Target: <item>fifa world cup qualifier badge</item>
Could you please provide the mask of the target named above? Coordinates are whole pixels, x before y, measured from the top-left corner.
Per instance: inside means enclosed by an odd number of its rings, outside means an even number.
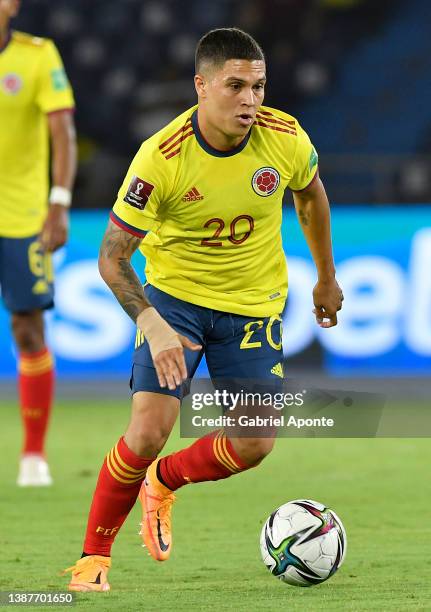
[[[129,186],[126,194],[123,201],[140,210],[143,210],[155,186],[136,176],[134,176]]]
[[[264,167],[257,170],[254,174],[252,178],[252,185],[253,189],[257,195],[265,197],[272,195],[277,189],[280,183],[280,176],[278,172],[275,168],[269,167]]]

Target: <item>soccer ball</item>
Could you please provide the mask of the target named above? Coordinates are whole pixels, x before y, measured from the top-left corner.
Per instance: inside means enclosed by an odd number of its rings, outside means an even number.
[[[301,499],[288,502],[281,506],[272,513],[263,526],[260,541],[261,552],[263,561],[271,573],[284,582],[296,586],[310,586],[321,583],[331,577],[343,563],[345,556],[347,544],[346,533],[341,521],[334,512],[319,502]]]

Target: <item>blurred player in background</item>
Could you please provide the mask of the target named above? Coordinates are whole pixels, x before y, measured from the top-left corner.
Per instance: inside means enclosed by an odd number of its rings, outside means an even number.
[[[73,117],[74,99],[58,52],[53,41],[10,30],[10,20],[18,14],[20,0],[0,0],[0,285],[3,302],[11,314],[12,330],[18,353],[18,384],[24,435],[24,441],[17,483],[21,486],[49,486],[52,481],[45,455],[45,440],[54,392],[54,366],[51,354],[45,343],[43,311],[53,306],[53,277],[50,253],[66,243],[68,232],[68,209],[71,203],[71,193],[76,167],[76,149]],[[52,187],[48,197],[50,147],[52,161],[51,165]]]
[[[281,316],[287,293],[287,272],[281,237],[282,200],[285,187],[293,190],[296,209],[317,269],[318,280],[313,293],[316,321],[322,328],[336,325],[343,297],[335,278],[331,241],[329,204],[318,174],[317,152],[296,120],[284,112],[262,106],[266,81],[264,53],[251,36],[235,28],[210,31],[197,45],[195,85],[199,102],[143,143],[131,165],[114,206],[100,252],[99,267],[102,276],[138,328],[132,375],[132,417],[126,432],[108,454],[100,472],[89,516],[82,557],[73,568],[69,589],[79,591],[107,591],[111,544],[139,495],[143,507],[142,536],[149,553],[160,562],[168,558],[171,551],[171,510],[175,490],[189,483],[220,480],[254,467],[272,450],[273,438],[232,438],[222,430],[206,435],[180,451],[157,460],[176,420],[183,392],[182,382],[194,374],[204,351],[212,379],[266,379],[274,382],[283,378]],[[146,284],[144,290],[129,262],[134,251],[141,247],[146,257]]]

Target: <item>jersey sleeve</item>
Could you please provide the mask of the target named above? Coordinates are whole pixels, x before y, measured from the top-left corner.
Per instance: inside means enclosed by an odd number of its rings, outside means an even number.
[[[306,132],[298,124],[297,129],[297,145],[292,167],[292,177],[287,186],[293,191],[301,191],[311,184],[317,175],[318,169],[318,155]]]
[[[150,139],[149,141],[144,142],[132,162],[118,193],[117,199],[109,216],[113,222],[130,233],[143,238],[148,231],[156,231],[160,224],[159,211],[160,205],[166,200],[169,189],[169,179],[163,166],[166,162]]]
[[[71,86],[66,75],[60,55],[54,43],[50,40],[46,40],[43,45],[39,67],[39,75],[36,99],[37,105],[41,108],[43,112],[48,113],[64,109],[73,109],[75,105]]]

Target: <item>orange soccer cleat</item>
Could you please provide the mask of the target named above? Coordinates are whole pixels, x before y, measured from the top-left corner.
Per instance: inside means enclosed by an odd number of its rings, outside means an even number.
[[[174,493],[160,482],[157,477],[157,464],[159,460],[155,460],[149,467],[139,493],[139,498],[142,504],[143,510],[143,516],[141,525],[142,529],[140,534],[152,557],[159,561],[163,561],[169,558],[172,546],[171,519],[171,512],[175,497]]]
[[[107,580],[107,575],[111,565],[111,558],[97,555],[89,555],[78,560],[75,565],[64,570],[63,574],[72,570],[72,577],[68,587],[69,591],[88,592],[94,591],[99,592],[110,591],[110,586]]]

